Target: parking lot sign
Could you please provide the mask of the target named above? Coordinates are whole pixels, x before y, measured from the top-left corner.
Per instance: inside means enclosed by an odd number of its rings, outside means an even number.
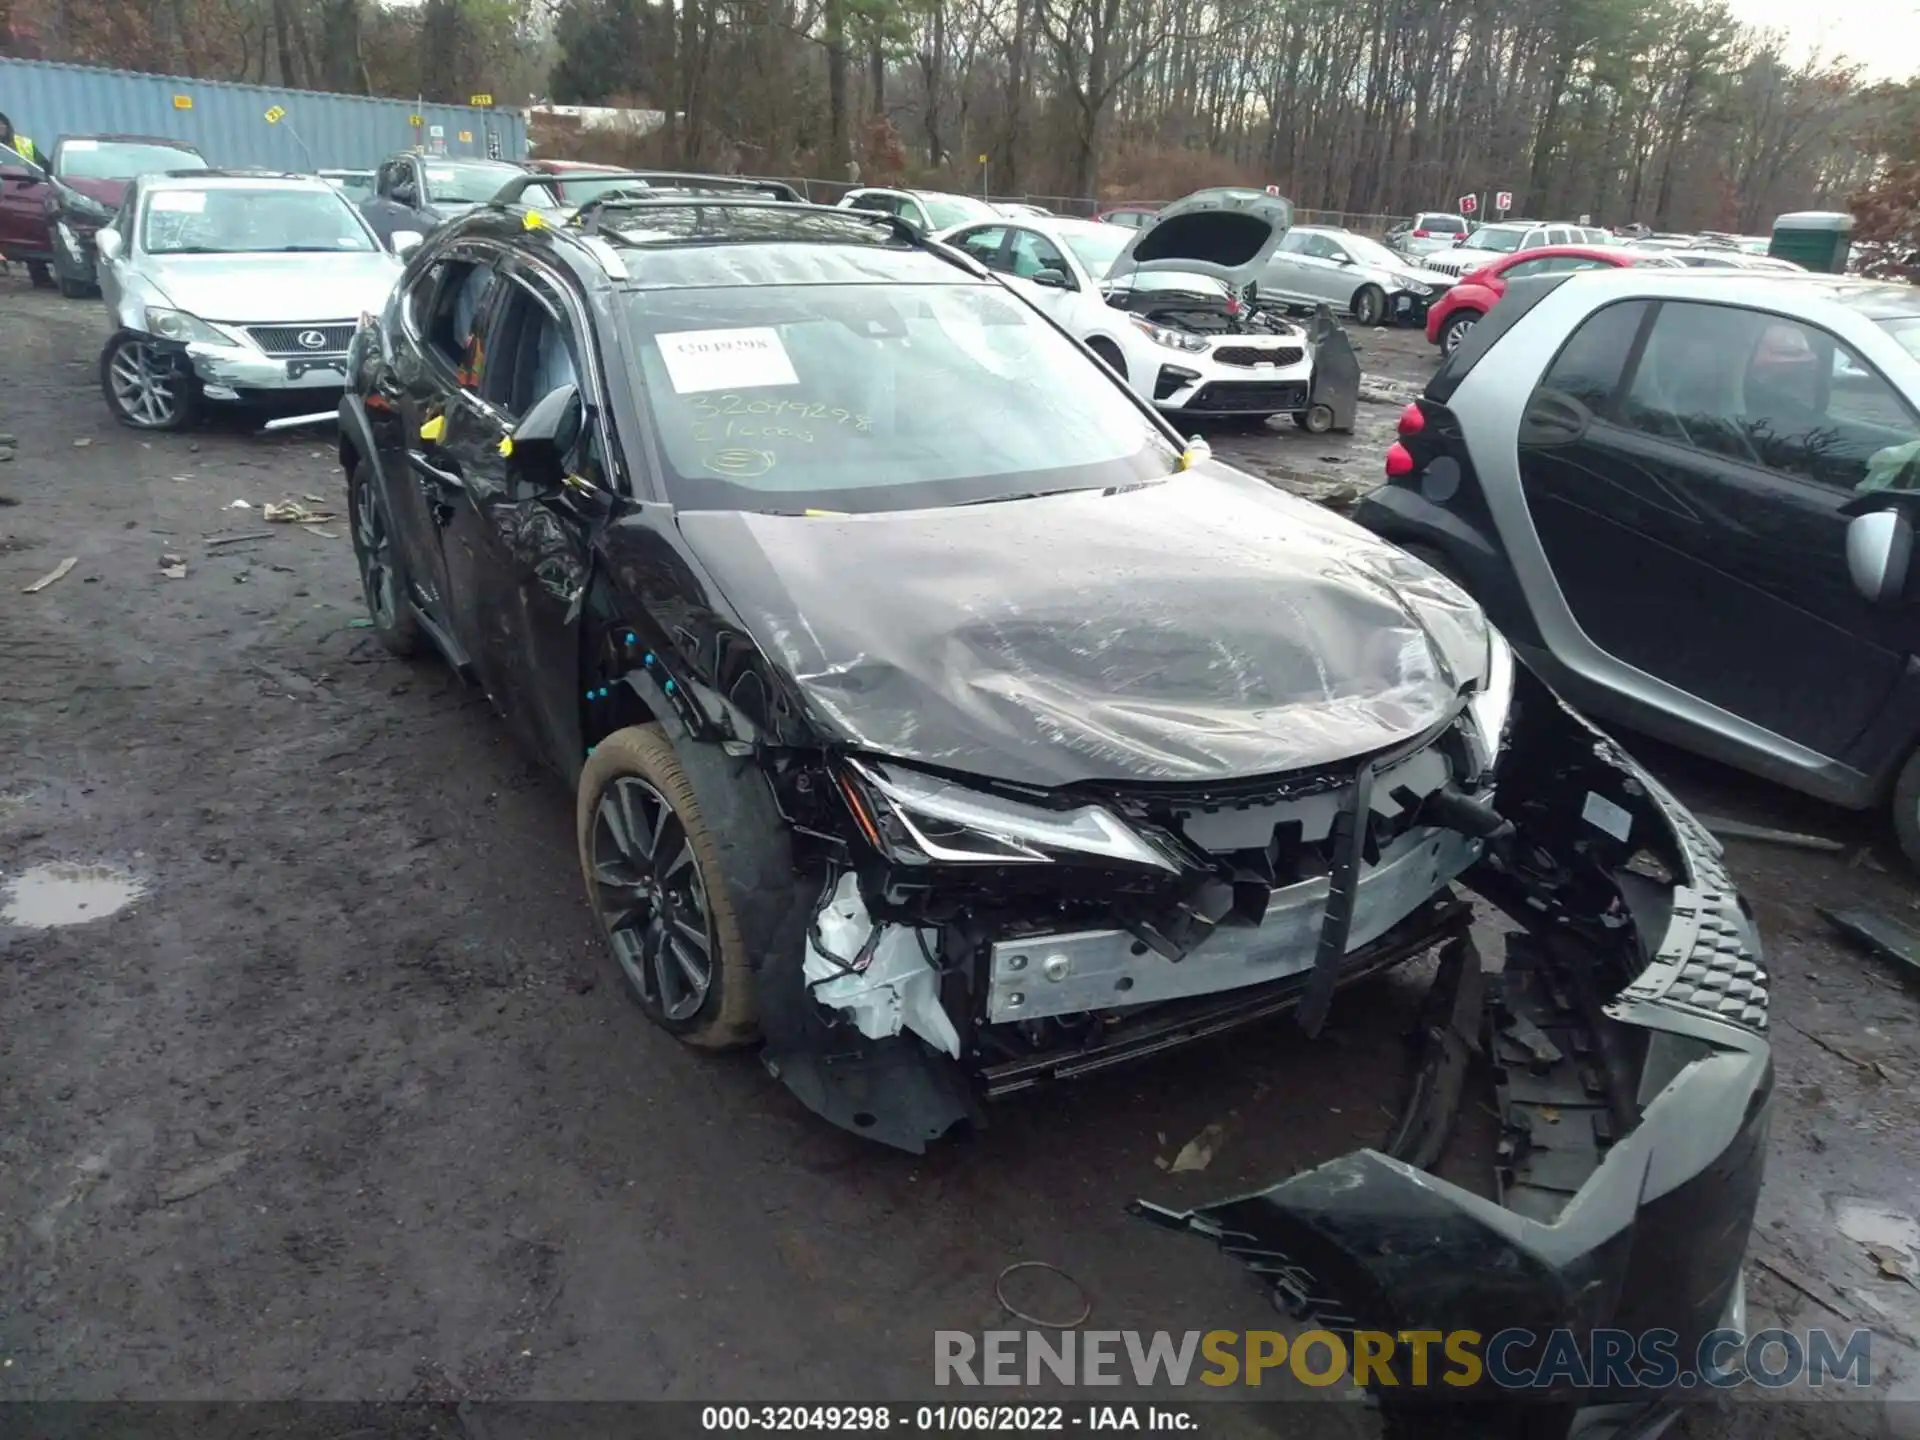
[[[1478,207],[1477,195],[1470,194],[1459,197],[1457,204],[1459,213],[1463,215],[1471,215],[1475,213]]]
[[[1496,209],[1503,213],[1510,211],[1513,207],[1513,199],[1512,192],[1504,191],[1498,191],[1495,198]]]

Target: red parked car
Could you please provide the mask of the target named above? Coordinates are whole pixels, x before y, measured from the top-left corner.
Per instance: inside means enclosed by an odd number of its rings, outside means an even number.
[[[1427,338],[1449,356],[1471,327],[1503,296],[1507,282],[1524,276],[1633,265],[1671,267],[1678,263],[1654,251],[1590,245],[1559,245],[1533,248],[1508,254],[1466,274],[1431,306],[1427,316]]]

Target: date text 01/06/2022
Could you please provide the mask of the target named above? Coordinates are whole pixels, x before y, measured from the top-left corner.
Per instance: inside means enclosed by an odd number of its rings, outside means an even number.
[[[701,1412],[701,1429],[719,1432],[880,1432],[894,1430],[928,1433],[1053,1432],[1125,1430],[1192,1432],[1200,1427],[1189,1407],[1122,1404],[1036,1405],[903,1404],[811,1405],[705,1406]]]

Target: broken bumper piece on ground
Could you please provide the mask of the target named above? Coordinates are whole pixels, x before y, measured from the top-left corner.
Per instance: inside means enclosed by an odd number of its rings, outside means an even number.
[[[1487,976],[1475,1045],[1490,1057],[1503,1130],[1491,1199],[1424,1172],[1439,1151],[1404,1143],[1343,1155],[1261,1192],[1178,1213],[1140,1201],[1138,1214],[1210,1238],[1264,1278],[1293,1313],[1333,1329],[1387,1334],[1570,1330],[1583,1344],[1593,1330],[1673,1331],[1684,1358],[1715,1328],[1743,1326],[1742,1263],[1761,1182],[1772,1088],[1766,981],[1756,938],[1709,835],[1644,773],[1530,680],[1522,684],[1503,778],[1518,833],[1463,878],[1523,927],[1508,935],[1505,969]],[[1557,1400],[1567,1425],[1606,1415],[1605,1434],[1638,1434],[1666,1413],[1646,1389],[1617,1385],[1472,1396],[1486,1435],[1507,1435],[1503,1419]],[[1444,1132],[1456,1096],[1416,1083],[1412,1118],[1394,1139]],[[1386,1406],[1417,1406],[1422,1398],[1406,1389],[1411,1357],[1396,1355],[1397,1389],[1377,1391]],[[1427,1400],[1464,1398],[1441,1390],[1437,1367]]]

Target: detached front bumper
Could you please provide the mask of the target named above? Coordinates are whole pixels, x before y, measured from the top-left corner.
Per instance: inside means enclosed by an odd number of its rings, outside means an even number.
[[[1503,793],[1517,796],[1518,843],[1481,861],[1464,880],[1529,928],[1511,935],[1505,971],[1489,976],[1479,1045],[1492,1064],[1503,1129],[1492,1200],[1369,1148],[1340,1157],[1264,1191],[1177,1213],[1140,1203],[1145,1217],[1210,1238],[1270,1281],[1292,1309],[1332,1329],[1397,1337],[1420,1331],[1510,1338],[1473,1387],[1441,1381],[1438,1364],[1422,1394],[1405,1344],[1393,1354],[1394,1390],[1374,1385],[1384,1405],[1467,1399],[1504,1405],[1552,1400],[1597,1422],[1603,1405],[1630,1405],[1634,1424],[1653,1424],[1671,1394],[1694,1384],[1706,1336],[1744,1323],[1741,1269],[1763,1172],[1773,1081],[1760,944],[1709,835],[1660,786],[1529,677],[1518,694],[1513,747],[1502,770]],[[1567,1336],[1586,1360],[1621,1342],[1630,1347],[1618,1365],[1540,1377],[1540,1355],[1552,1336]],[[1663,1331],[1669,1365],[1643,1347]],[[1540,866],[1514,860],[1531,850]]]
[[[90,286],[97,286],[94,243],[99,226],[61,218],[52,222],[52,233],[55,269],[60,277],[69,281]]]
[[[1425,325],[1429,311],[1445,293],[1445,287],[1433,286],[1419,290],[1402,289],[1389,292],[1386,313],[1392,323],[1411,327]]]

